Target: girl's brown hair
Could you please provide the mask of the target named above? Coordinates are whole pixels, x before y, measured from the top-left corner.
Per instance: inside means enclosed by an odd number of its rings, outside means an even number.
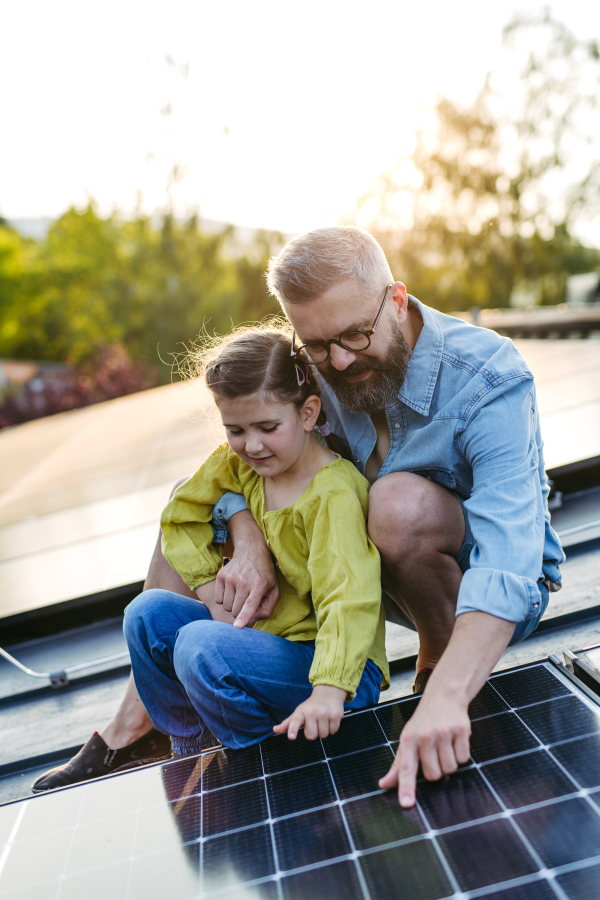
[[[263,325],[239,329],[231,334],[211,342],[209,347],[194,355],[193,368],[196,374],[202,374],[208,387],[216,398],[234,399],[260,392],[273,400],[283,403],[293,403],[297,410],[301,408],[309,396],[321,397],[321,388],[314,369],[301,356],[291,357],[291,333],[286,323],[275,320]],[[336,435],[330,435],[325,438],[330,449],[348,459],[348,449]],[[324,425],[327,419],[322,407],[317,420],[317,426]]]

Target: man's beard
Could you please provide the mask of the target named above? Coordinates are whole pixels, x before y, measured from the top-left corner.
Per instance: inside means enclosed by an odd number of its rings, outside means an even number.
[[[324,379],[329,383],[339,401],[348,409],[357,413],[373,413],[396,401],[405,380],[411,355],[411,350],[398,324],[392,320],[392,338],[390,346],[382,359],[365,355],[357,359],[342,372],[330,365],[327,370],[318,370]],[[373,373],[365,381],[352,383],[347,382],[344,376],[360,374],[369,370]]]

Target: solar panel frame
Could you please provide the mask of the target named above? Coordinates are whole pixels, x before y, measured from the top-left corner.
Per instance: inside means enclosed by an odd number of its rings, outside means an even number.
[[[380,792],[375,781],[391,761],[401,725],[416,705],[414,697],[396,700],[346,716],[339,736],[312,743],[301,738],[296,744],[275,736],[247,751],[216,751],[92,782],[0,808],[0,838],[8,840],[0,860],[0,895],[20,887],[19,900],[26,897],[28,883],[36,900],[74,898],[88,876],[87,896],[140,897],[199,898],[255,897],[264,900],[299,900],[308,897],[427,900],[486,896],[504,900],[578,899],[595,866],[600,866],[600,708],[547,663],[537,663],[494,675],[471,707],[474,729],[489,733],[498,758],[481,751],[453,777],[434,784],[419,780],[416,809],[401,811],[393,794]],[[558,736],[547,726],[550,710],[567,702],[577,705],[581,734],[564,736],[549,745],[544,738]],[[498,722],[519,722],[518,734],[531,736],[526,743],[497,742]],[[556,815],[570,823],[568,836],[556,845]],[[38,872],[32,872],[31,855],[35,855]],[[577,824],[587,823],[583,838]]]

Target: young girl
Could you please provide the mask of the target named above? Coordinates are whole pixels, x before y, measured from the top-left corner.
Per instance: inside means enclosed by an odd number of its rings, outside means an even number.
[[[368,483],[354,466],[324,445],[316,434],[328,435],[317,382],[304,359],[292,357],[290,336],[273,325],[230,335],[204,359],[204,376],[219,409],[228,439],[176,493],[162,514],[163,554],[203,603],[161,590],[146,591],[126,610],[125,629],[137,690],[156,728],[170,736],[175,755],[199,752],[214,743],[213,735],[228,748],[248,747],[275,731],[294,739],[301,726],[310,740],[337,732],[345,709],[376,705],[381,689],[390,685],[385,650],[385,622],[381,599],[379,554],[366,535]],[[243,494],[249,510],[261,528],[275,560],[280,598],[270,618],[244,628],[233,627],[233,616],[215,602],[215,579],[222,564],[223,547],[213,543],[212,515],[215,504],[227,490]]]

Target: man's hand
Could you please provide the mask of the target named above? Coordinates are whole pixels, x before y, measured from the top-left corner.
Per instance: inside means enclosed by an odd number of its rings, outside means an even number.
[[[381,788],[390,789],[398,785],[400,806],[411,807],[415,802],[416,780],[420,761],[425,779],[438,780],[445,774],[452,774],[460,764],[468,762],[470,755],[469,743],[471,728],[467,706],[439,693],[427,692],[401,733],[400,744],[393,764],[389,772],[378,782]]]
[[[234,546],[234,553],[229,564],[219,571],[215,584],[215,601],[235,616],[234,627],[241,628],[254,623],[257,619],[268,619],[279,599],[279,593],[273,560],[261,530],[248,510],[242,510],[234,515],[228,522]]]
[[[273,727],[273,731],[278,734],[287,733],[290,740],[295,740],[300,728],[304,727],[305,736],[310,740],[314,740],[318,737],[323,738],[338,731],[344,712],[344,703],[347,697],[347,691],[334,686],[321,684],[314,686],[311,696],[297,707],[293,714],[278,725]]]
[[[399,785],[399,802],[404,807],[411,807],[415,801],[417,771],[420,761],[424,776],[429,780],[436,780],[455,771],[458,765],[468,762],[470,751],[469,741],[471,731],[468,709],[470,703],[482,687],[494,666],[508,645],[516,624],[480,611],[471,611],[458,616],[449,644],[430,677],[419,705],[402,732],[396,758],[389,772],[378,782],[381,788],[388,789]]]

